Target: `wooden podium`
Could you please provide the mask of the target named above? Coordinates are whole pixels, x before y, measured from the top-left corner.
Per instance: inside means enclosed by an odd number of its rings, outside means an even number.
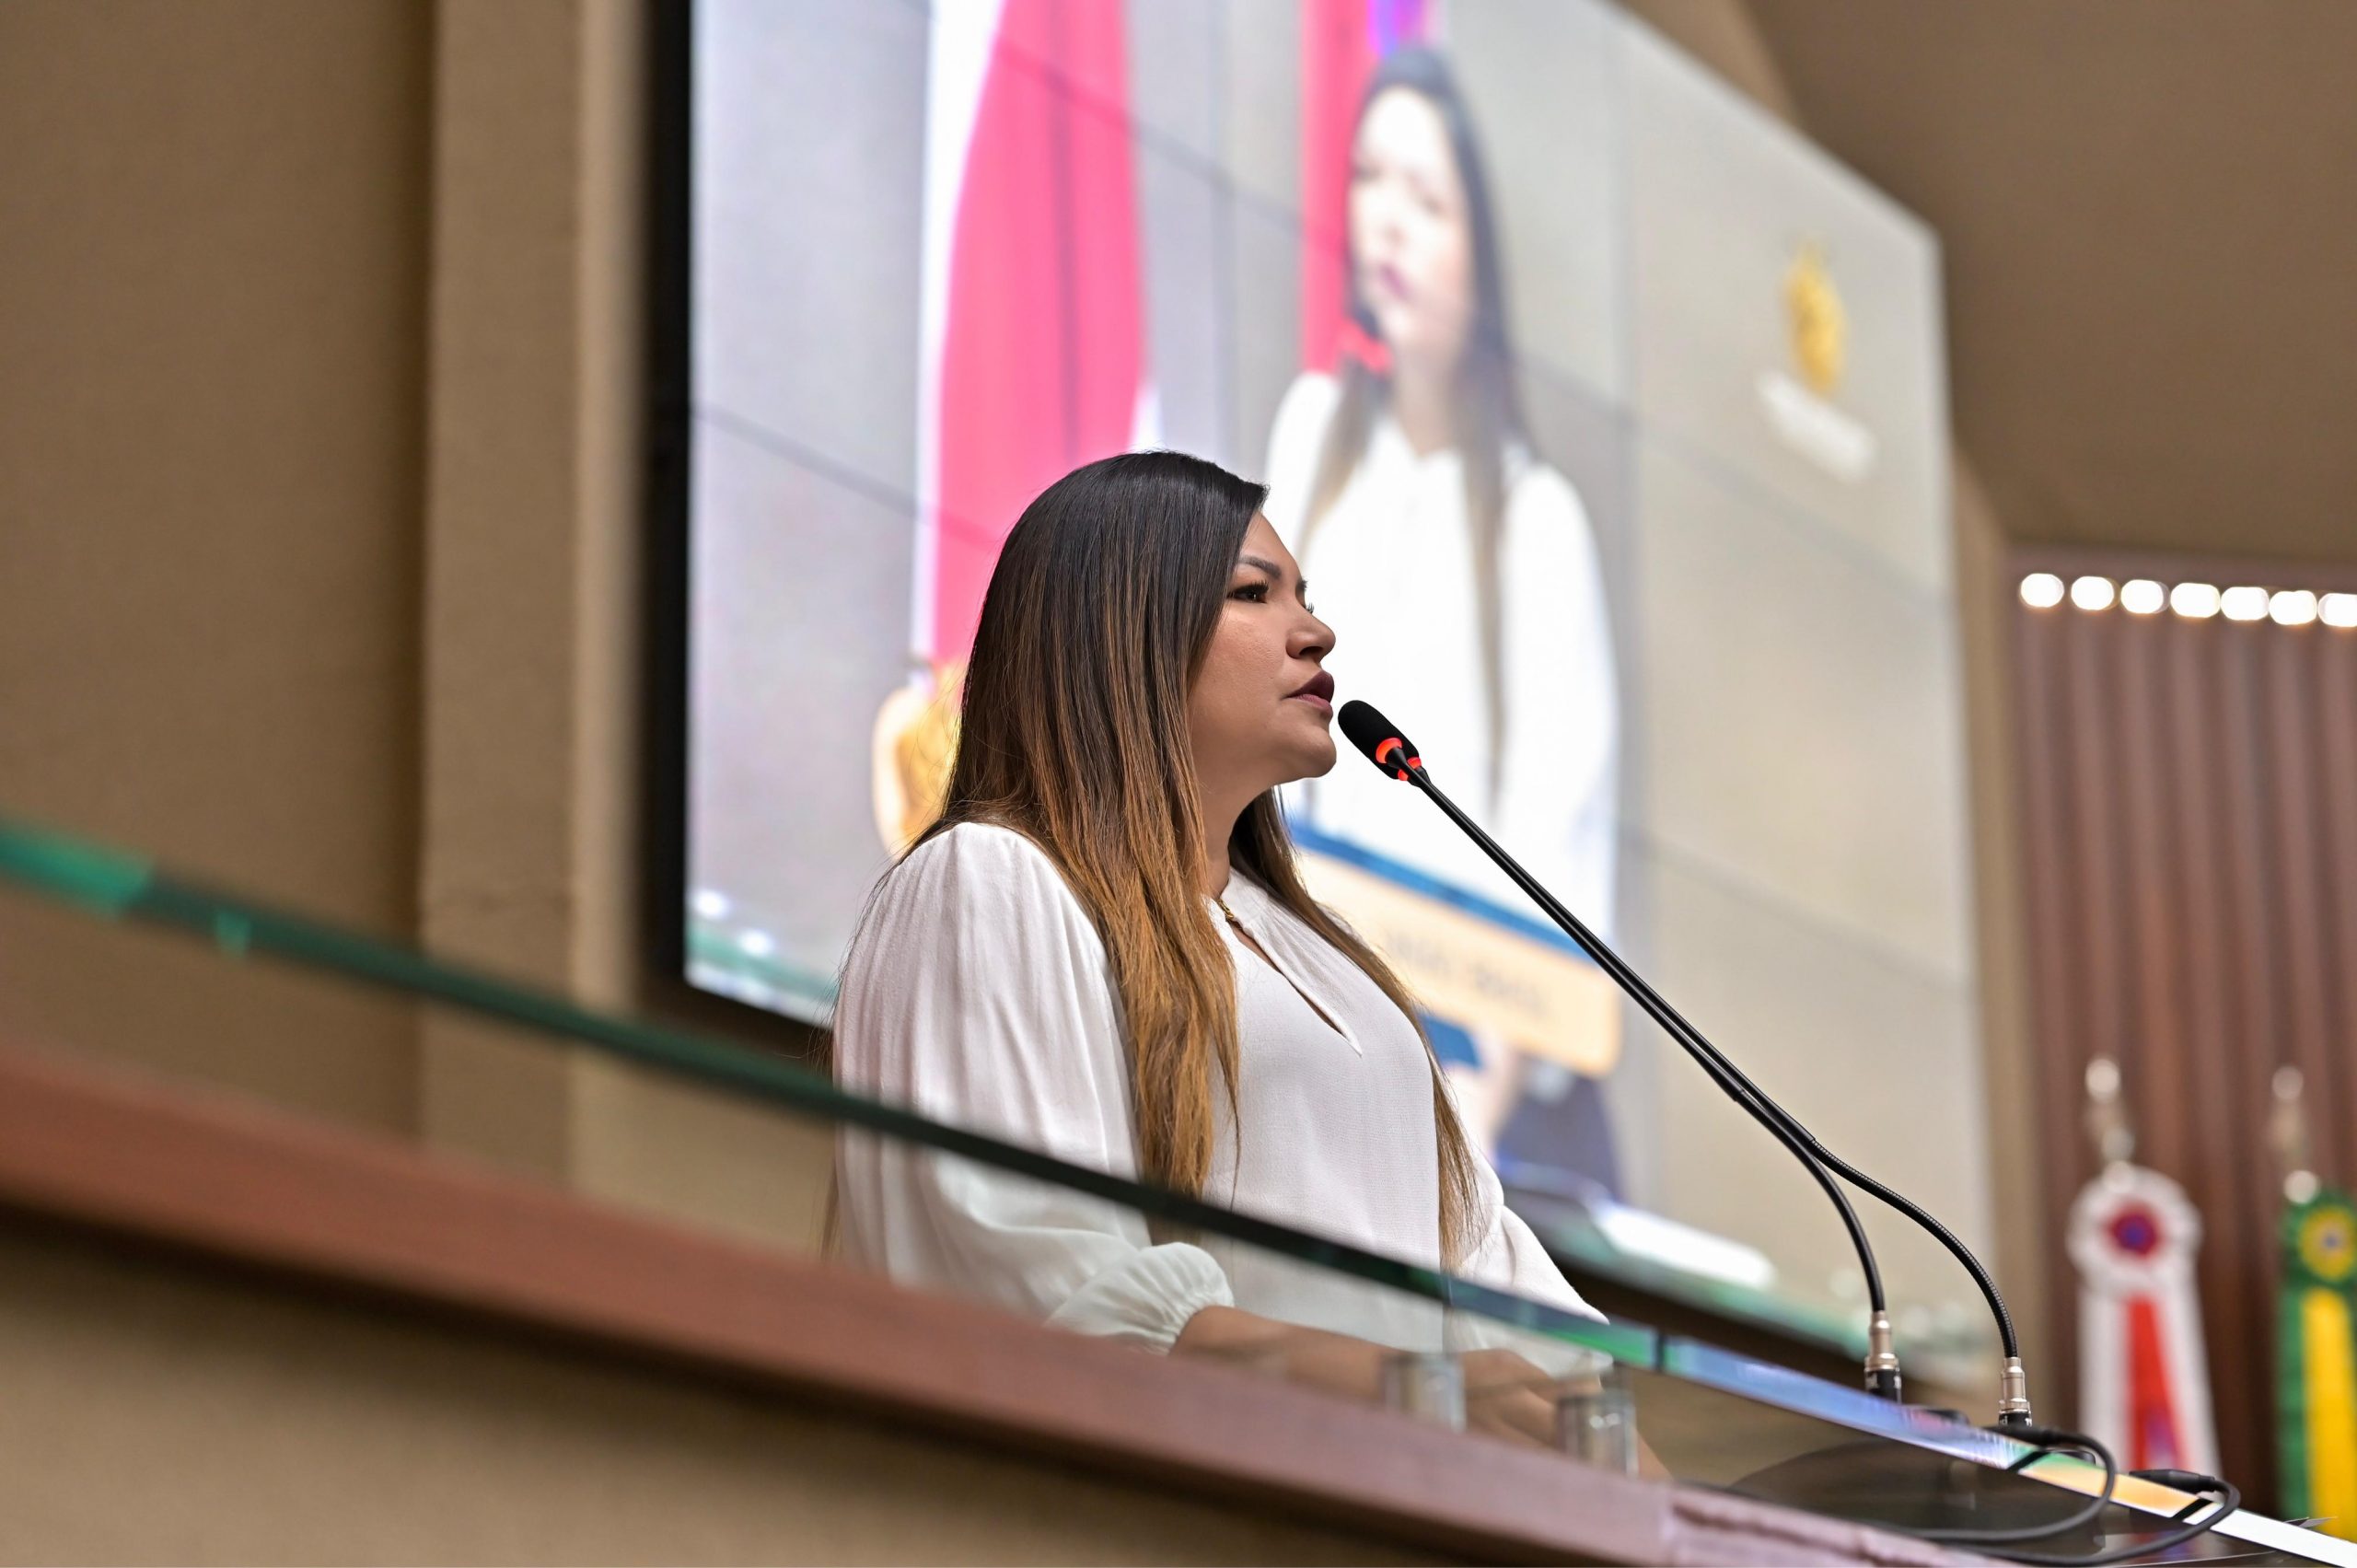
[[[1837,1516],[1864,1501],[1916,1523],[1972,1478],[1983,1522],[2005,1497],[2069,1495],[1964,1458],[2002,1439],[1687,1342],[1668,1344],[1640,1401],[1673,1469],[1690,1447],[1707,1469],[1745,1458],[1701,1452],[1740,1403],[1793,1454],[1735,1481],[1645,1481],[1217,1366],[1128,1352],[814,1260],[719,1238],[379,1140],[75,1060],[0,1050],[0,1507],[13,1555],[30,1558],[778,1561],[1265,1560],[1942,1563],[1967,1555]],[[2244,1514],[2220,1527],[2221,1545],[2357,1564],[2357,1548]]]

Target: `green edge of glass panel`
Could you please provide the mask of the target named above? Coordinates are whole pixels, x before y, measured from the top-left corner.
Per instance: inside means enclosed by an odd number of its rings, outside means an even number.
[[[1666,1337],[1659,1342],[1657,1370],[1671,1376],[1858,1431],[1934,1449],[1982,1465],[2000,1467],[2035,1452],[2035,1447],[2008,1434],[1978,1427],[1930,1408],[1892,1403],[1858,1388],[1834,1384],[1795,1370],[1683,1337]]]
[[[0,821],[0,876],[75,905],[111,917],[120,917],[146,889],[156,874],[150,862],[64,835]]]
[[[161,872],[149,862],[91,842],[0,818],[0,880],[110,918],[138,918],[199,935],[233,958],[259,954],[355,979],[565,1039],[642,1065],[778,1105],[791,1112],[875,1132],[1117,1203],[1173,1225],[1192,1227],[1499,1321],[1626,1363],[1651,1367],[1659,1354],[1660,1336],[1639,1324],[1600,1322],[1492,1287],[1239,1214],[1169,1190],[1146,1186],[920,1117],[903,1109],[845,1092],[830,1079],[742,1047],[585,1009],[559,997],[428,958],[416,951],[204,889]]]

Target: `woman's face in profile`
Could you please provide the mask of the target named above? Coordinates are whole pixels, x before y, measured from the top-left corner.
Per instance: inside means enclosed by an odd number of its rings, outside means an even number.
[[[1198,666],[1189,697],[1190,740],[1197,772],[1211,794],[1253,796],[1283,784],[1325,773],[1337,759],[1331,733],[1333,686],[1321,663],[1333,645],[1333,633],[1310,610],[1297,564],[1264,516],[1254,516],[1231,570],[1222,613]]]
[[[1382,91],[1368,107],[1354,141],[1348,211],[1350,241],[1357,290],[1394,358],[1428,370],[1453,370],[1464,349],[1471,315],[1471,240],[1464,192],[1440,111],[1429,99],[1402,87]]]

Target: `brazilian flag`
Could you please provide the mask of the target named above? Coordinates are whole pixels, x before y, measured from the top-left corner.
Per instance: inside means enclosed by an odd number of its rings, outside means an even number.
[[[2285,1271],[2278,1319],[2279,1449],[2283,1471],[2283,1512],[2289,1517],[2320,1517],[2330,1533],[2357,1539],[2357,1210],[2347,1194],[2326,1189],[2286,1208],[2282,1229]]]

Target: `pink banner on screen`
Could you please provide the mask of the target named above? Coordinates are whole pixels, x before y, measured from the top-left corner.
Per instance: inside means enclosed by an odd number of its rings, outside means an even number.
[[[1346,213],[1351,165],[1351,144],[1361,97],[1376,63],[1396,47],[1427,41],[1430,17],[1425,0],[1305,0],[1302,9],[1301,172],[1302,223],[1300,350],[1305,368],[1332,370],[1344,334]]]
[[[986,585],[1004,538],[1028,500],[1074,465],[1130,446],[1144,377],[1142,287],[1121,6],[1082,0],[1004,0],[986,61],[956,207],[938,375],[938,429],[930,652],[936,660],[962,659],[970,645]]]

